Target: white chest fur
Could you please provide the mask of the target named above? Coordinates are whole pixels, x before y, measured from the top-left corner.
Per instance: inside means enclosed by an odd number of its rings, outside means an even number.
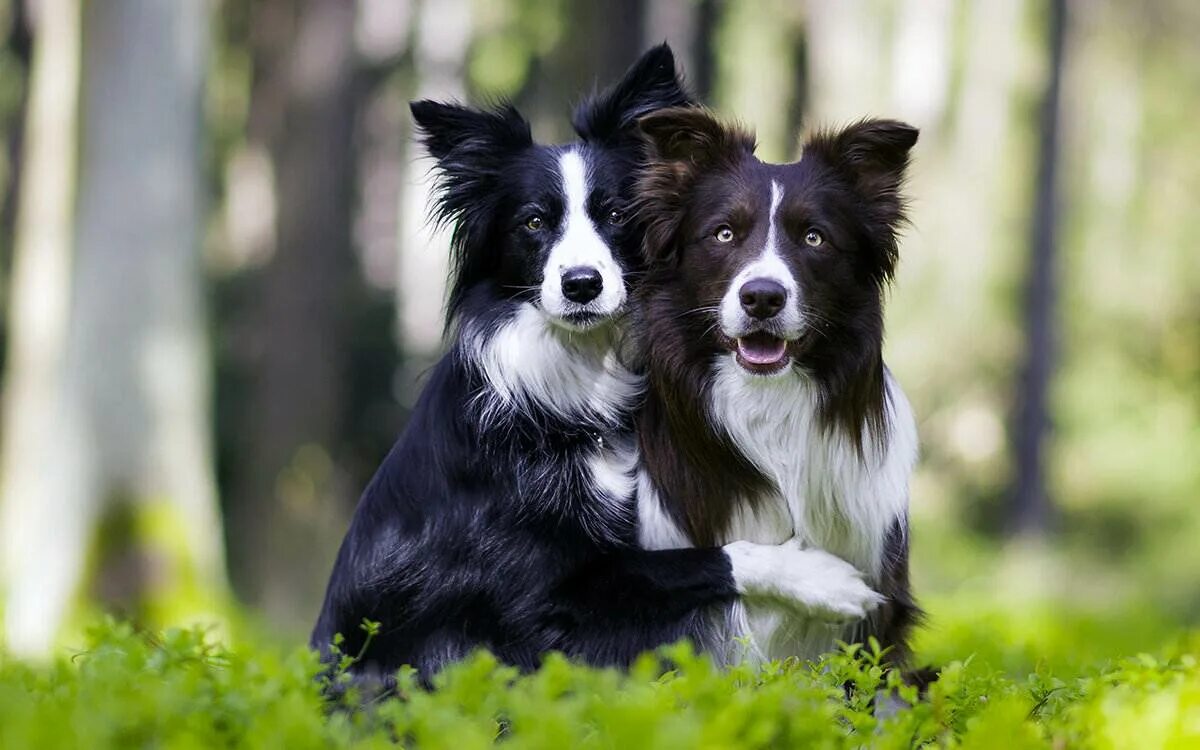
[[[796,535],[803,543],[829,551],[851,562],[873,580],[879,573],[884,541],[895,519],[906,512],[909,476],[916,459],[917,437],[911,410],[901,390],[888,375],[887,437],[882,444],[868,432],[864,437],[862,454],[841,430],[828,430],[817,418],[818,394],[808,378],[794,373],[778,378],[763,378],[747,374],[730,357],[717,363],[710,407],[716,427],[723,429],[753,464],[771,480],[776,490],[757,500],[758,514],[740,513],[735,519],[730,538],[777,543]]]
[[[828,430],[817,417],[817,391],[806,377],[794,373],[767,379],[748,374],[730,358],[720,360],[715,368],[710,406],[715,428],[725,431],[747,458],[770,480],[774,488],[764,496],[741,504],[724,542],[742,540],[777,544],[796,536],[804,545],[828,551],[852,563],[872,582],[878,582],[886,537],[897,518],[907,513],[908,479],[917,456],[917,434],[911,410],[899,386],[888,375],[887,438],[882,444],[872,435],[865,435],[862,453],[841,432]],[[753,637],[754,652],[770,658],[792,655],[810,657],[830,648],[835,638],[854,635],[831,631],[824,625],[784,619],[776,612],[753,607],[731,629]],[[642,544],[657,548],[678,546],[684,535],[670,522],[646,476],[639,479],[639,514]]]
[[[490,385],[480,395],[488,400],[484,411],[529,408],[533,403],[567,420],[591,419],[616,426],[631,409],[642,391],[642,380],[620,364],[612,345],[615,334],[608,328],[586,333],[568,332],[557,327],[532,304],[523,303],[511,318],[493,332],[468,331],[466,353]]]
[[[629,505],[635,488],[636,446],[625,425],[642,391],[643,380],[620,364],[612,345],[615,332],[607,328],[585,333],[561,329],[531,304],[523,303],[510,318],[493,331],[468,331],[465,355],[480,372],[487,384],[478,395],[482,420],[499,419],[515,411],[538,407],[574,424],[589,427],[596,441],[584,450],[585,485],[590,495],[579,511],[579,522],[597,540],[610,539],[629,530]],[[540,468],[520,477],[522,491],[525,497],[544,495],[548,504],[569,500]]]

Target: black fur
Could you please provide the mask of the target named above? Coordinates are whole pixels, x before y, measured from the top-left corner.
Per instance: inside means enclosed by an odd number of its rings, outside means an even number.
[[[702,109],[661,110],[640,120],[651,154],[638,186],[638,214],[645,227],[646,274],[637,292],[635,329],[642,338],[649,392],[637,424],[643,463],[669,513],[698,545],[724,542],[739,504],[756,502],[770,482],[715,423],[709,405],[715,361],[737,348],[722,332],[716,309],[739,270],[763,251],[773,181],[783,186],[778,253],[796,281],[809,326],[798,339],[785,342],[790,364],[818,384],[820,416],[829,437],[846,437],[862,456],[865,435],[882,444],[888,439],[886,373],[882,357],[884,288],[894,275],[897,258],[896,233],[905,220],[902,188],[909,150],[917,142],[917,129],[895,121],[866,120],[836,132],[819,133],[809,138],[798,163],[771,165],[756,159],[753,134],[722,123]],[[909,590],[906,519],[898,518],[886,540],[877,590],[889,599],[860,630],[891,646],[897,664],[907,658],[907,635],[920,614]],[[815,227],[825,239],[822,247],[806,247],[803,237]],[[735,240],[722,243],[714,238],[717,228],[729,227]]]
[[[575,149],[590,167],[594,191],[587,209],[598,232],[629,271],[638,255],[640,235],[630,223],[613,219],[627,201],[641,146],[627,131],[634,118],[658,108],[687,102],[666,45],[649,51],[618,86],[581,106],[575,122],[582,141],[564,148],[533,144],[528,125],[511,106],[484,111],[430,102],[416,102],[411,109],[440,174],[438,218],[452,226],[454,251],[448,321],[455,333],[450,350],[434,369],[407,427],[365,491],[338,556],[311,643],[325,652],[337,632],[346,638],[342,651],[355,655],[363,645],[362,618],[382,622],[382,630],[353,671],[387,682],[398,667],[413,664],[424,678],[473,649],[485,646],[506,662],[530,669],[552,648],[595,664],[625,664],[645,650],[688,635],[703,642],[710,613],[735,597],[728,556],[716,548],[649,552],[636,548],[636,514],[630,498],[614,498],[593,482],[587,463],[600,449],[633,445],[631,402],[613,411],[583,409],[568,415],[535,400],[502,403],[479,367],[475,346],[492,338],[526,306],[535,305],[544,261],[559,234],[565,199],[554,165],[565,148]],[[594,356],[610,344],[611,330],[601,326],[583,333],[559,333],[579,358]],[[538,231],[526,230],[531,214],[539,217]]]

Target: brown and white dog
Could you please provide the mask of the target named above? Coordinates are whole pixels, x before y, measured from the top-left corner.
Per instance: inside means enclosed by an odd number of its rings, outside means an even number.
[[[862,641],[872,634],[890,649],[893,664],[907,658],[906,636],[920,613],[909,591],[907,519],[909,477],[917,456],[917,432],[908,402],[882,361],[882,298],[897,263],[897,230],[905,222],[901,188],[917,129],[893,120],[864,120],[845,129],[811,136],[795,164],[768,164],[756,158],[754,136],[694,107],[655,112],[639,121],[652,155],[638,188],[638,214],[645,227],[646,270],[635,305],[647,379],[647,398],[640,417],[639,519],[641,544],[649,548],[714,545],[741,540],[823,550],[852,563],[885,601],[864,620],[843,627],[753,604],[733,618],[728,635],[748,635],[753,657],[818,656],[840,640]]]

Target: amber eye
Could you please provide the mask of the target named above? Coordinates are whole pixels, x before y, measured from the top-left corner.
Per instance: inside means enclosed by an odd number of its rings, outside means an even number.
[[[824,240],[823,235],[818,231],[814,229],[809,229],[804,238],[806,244],[812,247],[817,247],[823,244]]]
[[[544,222],[540,216],[533,216],[528,219],[525,224],[525,227],[531,231],[537,231],[543,228]]]
[[[734,231],[727,225],[722,225],[716,229],[714,236],[718,242],[725,243],[729,243],[733,241],[734,237]]]
[[[625,213],[617,208],[609,211],[607,219],[610,224],[617,225],[624,223],[625,219]]]

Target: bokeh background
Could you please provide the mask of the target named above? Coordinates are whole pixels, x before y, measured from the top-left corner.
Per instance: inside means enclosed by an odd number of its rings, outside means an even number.
[[[66,642],[101,609],[153,626],[213,618],[299,643],[306,635],[358,493],[402,426],[426,368],[438,356],[447,241],[426,225],[429,162],[412,144],[406,101],[420,97],[515,101],[544,141],[568,139],[568,111],[583,93],[613,80],[649,45],[668,39],[695,90],[710,106],[755,128],[764,158],[793,159],[804,129],[874,115],[901,118],[921,127],[910,184],[912,218],[889,308],[888,360],[918,412],[924,455],[912,488],[915,583],[932,613],[920,647],[930,660],[964,658],[964,642],[1005,669],[1151,648],[1200,617],[1200,209],[1200,4],[1185,0],[812,0],[91,0],[6,0],[0,7],[0,330],[4,330],[0,476],[0,633],[11,652],[37,657]]]

